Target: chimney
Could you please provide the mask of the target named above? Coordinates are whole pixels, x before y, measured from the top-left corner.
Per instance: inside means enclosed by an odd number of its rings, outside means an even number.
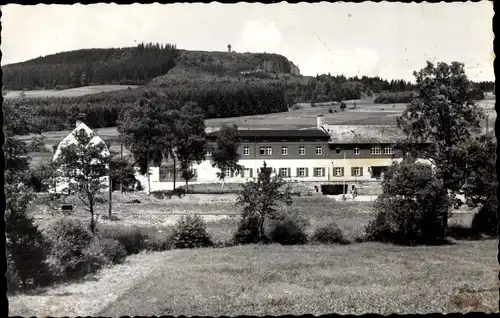
[[[324,116],[320,114],[320,115],[317,116],[317,129],[320,130],[321,130],[324,125]]]
[[[83,122],[80,120],[76,120],[76,124],[75,127],[77,127]]]

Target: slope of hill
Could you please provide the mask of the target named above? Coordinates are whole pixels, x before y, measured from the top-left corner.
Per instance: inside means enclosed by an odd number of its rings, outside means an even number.
[[[264,74],[271,73],[282,73],[300,75],[299,69],[285,57],[277,54],[259,53],[213,52],[179,50],[172,44],[151,44],[141,44],[136,47],[99,49],[85,49],[54,54],[19,63],[3,66],[4,78],[4,88],[11,90],[20,90],[61,89],[92,85],[109,85],[114,84],[143,85],[156,77],[164,75],[174,69],[170,77],[182,78],[206,74],[233,76],[255,72]]]
[[[4,88],[11,90],[18,90],[61,89],[92,85],[108,85],[113,84],[142,85],[146,83],[152,78],[166,73],[175,66],[175,62],[179,52],[173,44],[141,44],[136,47],[122,48],[92,49],[85,49],[59,53],[46,56],[19,63],[3,66],[4,82]]]

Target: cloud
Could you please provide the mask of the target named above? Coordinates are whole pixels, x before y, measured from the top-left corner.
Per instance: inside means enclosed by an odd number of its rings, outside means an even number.
[[[301,73],[305,75],[311,75],[313,76],[317,74],[330,73],[333,75],[338,75],[342,74],[346,76],[364,75],[369,76],[374,76],[378,75],[380,69],[379,64],[379,59],[377,51],[369,48],[339,49],[335,49],[331,50],[324,46],[318,46],[304,59],[300,65]]]
[[[259,21],[249,21],[244,23],[241,32],[241,34],[236,44],[233,49],[238,52],[262,52],[283,54],[286,50],[282,49],[282,35],[280,31],[273,22],[267,24]]]

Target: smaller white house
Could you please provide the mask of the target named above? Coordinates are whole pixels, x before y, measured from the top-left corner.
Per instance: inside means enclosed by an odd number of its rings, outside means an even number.
[[[80,121],[76,121],[76,128],[61,141],[58,146],[55,152],[52,160],[55,161],[59,158],[62,149],[72,144],[76,144],[78,142],[75,137],[74,133],[78,132],[83,129],[87,134],[94,134],[94,137],[90,140],[89,145],[103,144],[104,148],[102,154],[103,156],[108,157],[110,156],[110,152],[103,139],[96,134],[84,123]],[[61,177],[60,177],[55,180],[55,184],[49,188],[49,192],[54,193],[60,193],[64,192],[64,189],[68,187],[68,181]],[[102,178],[102,182],[107,188],[109,185],[109,177],[107,176]]]

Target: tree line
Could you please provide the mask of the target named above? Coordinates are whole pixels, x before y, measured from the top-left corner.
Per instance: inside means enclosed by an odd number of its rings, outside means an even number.
[[[142,85],[153,78],[166,73],[175,66],[175,60],[179,53],[175,45],[171,44],[149,43],[141,43],[137,47],[97,49],[84,49],[50,55],[15,64],[3,66],[4,87],[11,90],[61,89],[92,85],[115,84]]]
[[[132,89],[74,97],[35,98],[24,101],[37,110],[37,118],[41,126],[47,131],[68,129],[73,126],[76,119],[78,118],[95,128],[116,126],[119,115],[122,109],[137,102],[145,90],[157,89],[169,99],[177,102],[169,107],[195,101],[201,109],[205,118],[214,118],[233,117],[287,111],[287,106],[285,101],[283,85],[276,81],[263,81],[250,80],[242,82],[222,77],[224,78],[215,78],[209,81],[189,81],[175,80],[161,86]]]

